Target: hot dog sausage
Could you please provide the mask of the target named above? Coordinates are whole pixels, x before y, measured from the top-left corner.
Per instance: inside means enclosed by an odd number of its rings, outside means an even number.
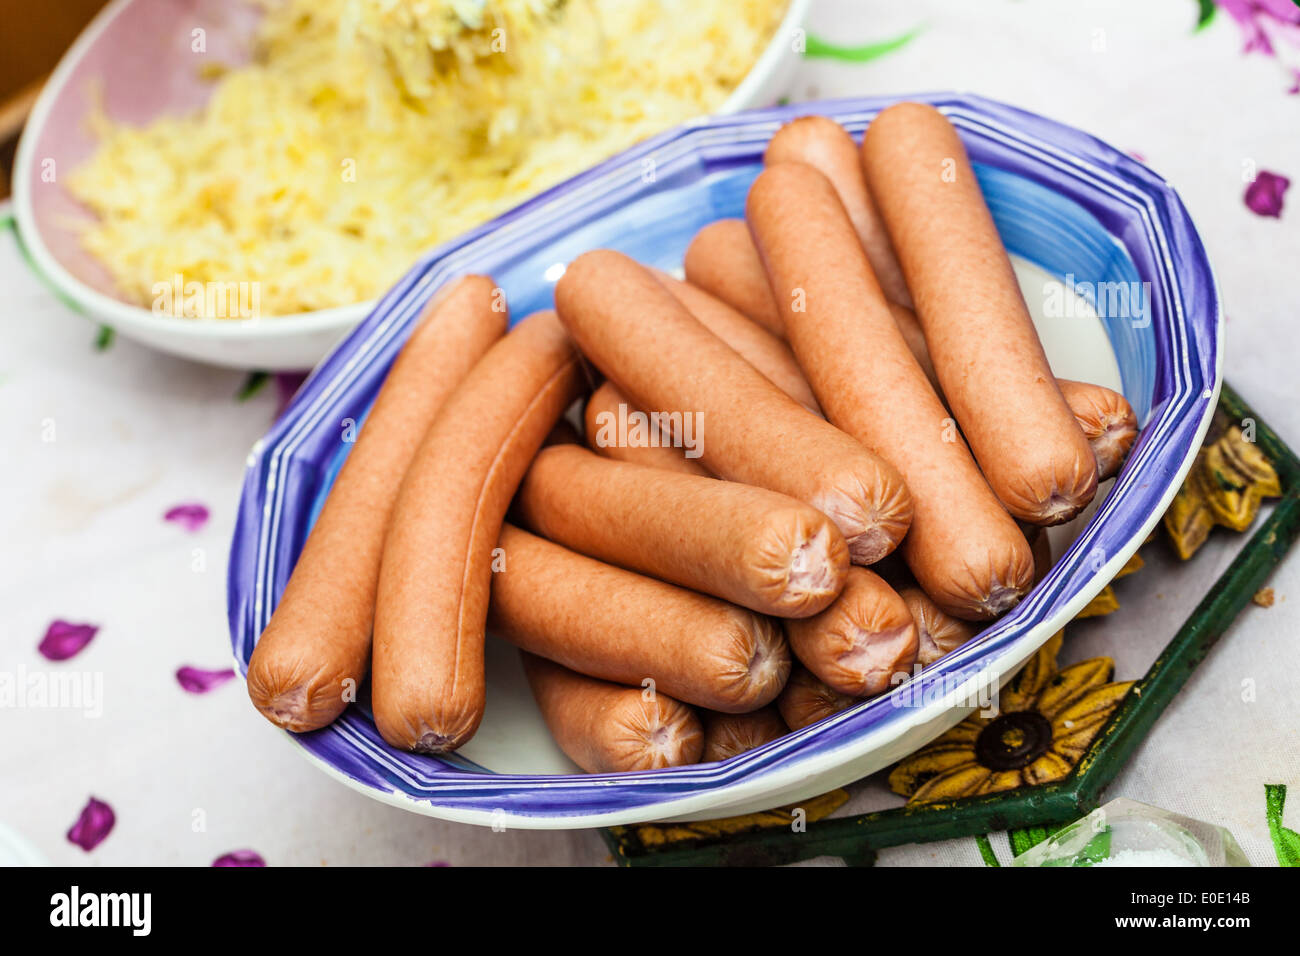
[[[857,703],[857,699],[834,691],[804,667],[795,666],[786,685],[775,703],[783,720],[792,731],[801,729],[844,710]]]
[[[780,336],[784,336],[784,322],[768,284],[766,272],[749,229],[742,220],[722,220],[704,229],[688,250],[687,261],[694,264],[694,271],[688,270],[688,279],[740,313],[769,329],[780,322]],[[910,308],[891,302],[890,309],[906,342],[940,397],[942,393],[920,326]],[[719,274],[724,268],[742,276],[741,281],[724,281]]]
[[[969,623],[947,614],[918,586],[902,589],[900,596],[906,604],[916,625],[918,641],[918,649],[915,662],[922,667],[928,666],[965,643],[978,633],[978,628]]]
[[[1102,386],[1057,378],[1057,383],[1076,421],[1090,444],[1097,462],[1099,482],[1112,477],[1119,471],[1137,435],[1137,415],[1122,394]],[[906,342],[942,401],[943,396],[919,322],[912,310],[890,303],[890,309]]]
[[[942,389],[925,341],[924,334],[914,312],[910,309],[894,303],[889,303],[889,309],[906,343],[938,397],[943,401]]]
[[[656,270],[650,270],[660,282],[702,324],[731,347],[781,390],[814,413],[821,414],[817,401],[793,353],[785,342],[730,306],[701,289]]]
[[[901,103],[880,113],[868,128],[861,152],[868,185],[896,247],[944,393],[993,491],[1016,517],[1035,524],[1059,524],[1079,513],[1097,491],[1096,462],[1053,377],[1009,260],[957,132],[937,109],[916,103]]]
[[[821,414],[816,398],[788,345],[727,303],[700,289],[654,270],[656,276],[692,314],[785,392],[811,410]],[[1102,386],[1057,379],[1058,385],[1097,457],[1100,481],[1116,474],[1136,436],[1136,415],[1122,395]],[[942,393],[920,324],[912,310],[891,300],[887,305],[907,345],[941,400]],[[752,246],[752,239],[747,235],[737,238]],[[755,248],[752,261],[762,267]]]
[[[1076,421],[1087,438],[1096,458],[1099,480],[1105,480],[1118,473],[1138,434],[1136,412],[1122,394],[1102,386],[1061,379],[1058,383]]]
[[[788,346],[778,338],[750,321],[748,331],[735,320],[747,318],[738,311],[735,303],[727,303],[693,286],[656,273],[671,291],[682,291],[677,297],[706,325],[789,395],[820,414],[814,395]],[[1099,466],[1099,481],[1116,475],[1136,436],[1136,416],[1124,396],[1102,386],[1057,379],[1058,384],[1074,416],[1092,447]],[[906,343],[942,402],[943,394],[920,325],[911,309],[890,300],[889,309]],[[763,268],[748,232],[732,241],[750,246],[746,261]],[[721,308],[710,312],[709,302],[730,310],[730,321],[724,320]],[[702,307],[693,308],[691,299]]]
[[[740,220],[724,220],[730,225],[713,231],[694,253],[696,275],[703,271],[705,281],[713,281],[712,295],[720,302],[752,319],[757,315],[768,316],[765,325],[773,325],[772,315],[780,317],[760,259],[748,230],[733,228]],[[1136,418],[1123,396],[1102,386],[1085,386],[1092,394],[1071,387],[1067,380],[1056,380],[1074,416],[1088,438],[1098,462],[1100,481],[1115,475],[1136,435]],[[889,308],[908,346],[941,400],[943,393],[919,322],[911,309],[891,300]],[[762,283],[752,274],[743,282],[722,283],[700,264],[711,256],[721,257],[728,267],[762,274]],[[767,376],[797,400],[807,404],[803,391],[789,379]],[[744,353],[719,325],[711,329],[740,352]],[[751,358],[751,362],[767,375],[767,371]],[[725,241],[727,248],[725,254],[718,251]]]
[[[578,674],[543,658],[523,653],[524,668],[542,716],[561,750],[587,773],[603,773],[650,770],[699,762],[703,746],[703,732],[699,720],[689,707],[661,693],[651,694]]]
[[[712,223],[700,230],[687,249],[684,259],[684,270],[688,282],[708,292],[779,337],[785,335],[781,315],[744,221],[739,219],[724,219]]]
[[[784,321],[768,283],[766,272],[748,227],[742,220],[721,220],[702,230],[687,252],[687,274],[689,280],[732,308],[770,330],[780,327],[772,333],[784,337]],[[890,308],[907,343],[938,393],[942,395],[921,328],[910,308],[891,302]],[[724,270],[728,270],[732,276],[723,276]]]
[[[766,272],[748,227],[742,220],[720,220],[701,231],[687,252],[687,279],[733,309],[771,330],[780,322],[778,336],[784,336],[784,321],[768,283]],[[921,329],[912,309],[891,301],[890,309],[909,347],[937,392],[943,395]],[[736,281],[727,281],[721,274],[724,269],[739,277]]]
[[[848,549],[840,532],[828,518],[807,504],[761,488],[604,459],[575,445],[559,445],[543,449],[532,463],[514,502],[524,523],[542,536],[588,556],[741,605],[763,614],[802,618],[822,611],[841,592],[849,565]]]
[[[469,276],[449,284],[434,298],[390,370],[298,558],[291,577],[249,663],[246,688],[254,704],[272,723],[298,733],[325,727],[341,713],[366,675],[370,659],[372,622],[382,549],[398,487],[421,439],[440,407],[477,361],[506,330],[506,310],[494,310],[494,283],[489,277]]]
[[[753,183],[747,202],[747,218],[779,301],[803,301],[803,309],[788,307],[783,314],[787,336],[829,420],[897,467],[912,495],[915,516],[901,552],[921,586],[948,612],[972,620],[995,616],[1015,604],[1032,583],[1032,558],[1023,535],[992,493],[901,334],[831,183],[810,165],[787,163],[768,166]]]
[[[887,299],[904,306],[912,306],[911,298],[887,232],[867,189],[856,145],[846,130],[832,119],[818,115],[809,115],[791,121],[776,132],[765,151],[764,162],[770,165],[785,162],[801,162],[818,170],[830,181],[850,218],[873,271]]]
[[[1051,569],[1053,562],[1051,543],[1048,533],[1038,528],[1038,533],[1031,538],[1030,543],[1035,565],[1034,585],[1040,583]]]
[[[473,735],[481,719],[485,698],[483,646],[493,555],[506,509],[531,459],[567,406],[583,392],[586,379],[580,358],[553,313],[537,313],[527,318],[489,350],[446,404],[423,439],[399,491],[381,564],[374,629],[372,706],[377,728],[392,746],[431,753],[455,750]]]
[[[584,429],[588,446],[603,457],[693,475],[711,477],[711,473],[695,458],[687,458],[682,448],[673,446],[671,436],[662,436],[645,413],[636,408],[613,383],[607,381],[595,390],[586,403],[584,417]]]
[[[1055,381],[1021,294],[1014,273],[956,130],[936,109],[917,103],[901,103],[882,111],[868,127],[861,152],[868,185],[894,244],[945,396],[994,492],[1016,518],[1049,526],[1069,520],[1086,506],[1096,492],[1096,462]]]
[[[651,680],[654,687],[685,702],[727,712],[746,712],[771,702],[783,687],[790,669],[789,651],[778,624],[770,619],[719,600],[600,562],[506,524],[500,535],[502,566],[493,576],[489,624],[493,632],[517,646],[590,676],[638,687]]]
[[[909,673],[917,653],[918,639],[912,616],[902,598],[882,579],[871,571],[857,567],[850,569],[848,581],[836,602],[820,614],[806,619],[785,621],[785,628],[792,650],[801,663],[833,690],[852,697],[873,696],[889,688],[894,673]]]
[[[852,222],[901,332],[926,374],[939,392],[938,380],[928,350],[888,234],[867,189],[857,149],[847,131],[827,117],[812,114],[787,123],[774,135],[765,153],[765,163],[802,162],[819,170],[831,182]],[[1101,480],[1114,475],[1136,435],[1136,419],[1124,397],[1101,386],[1058,380],[1062,393],[1097,454]],[[736,259],[750,260],[736,251]]]
[[[726,714],[704,710],[700,715],[703,726],[704,744],[700,762],[718,762],[749,751],[786,735],[788,729],[774,705],[745,714]]]
[[[854,563],[870,564],[892,551],[911,522],[911,499],[896,469],[851,438],[793,401],[690,315],[646,270],[620,253],[604,250],[584,254],[574,261],[555,287],[556,302],[562,320],[587,357],[641,407],[661,410],[697,424],[704,466],[720,477],[781,492],[812,505],[832,519],[844,534]]]

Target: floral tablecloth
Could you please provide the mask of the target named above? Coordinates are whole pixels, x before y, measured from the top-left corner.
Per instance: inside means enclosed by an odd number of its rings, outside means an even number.
[[[497,832],[426,819],[378,804],[321,776],[255,714],[229,668],[224,589],[225,562],[246,451],[267,428],[295,382],[205,368],[108,338],[60,303],[28,269],[10,230],[0,236],[0,413],[7,427],[5,497],[0,526],[4,626],[0,636],[0,826],[48,861],[70,864],[601,864],[610,857],[596,832]],[[809,51],[791,99],[963,88],[1078,125],[1145,160],[1178,188],[1201,229],[1223,290],[1228,316],[1227,377],[1284,437],[1300,444],[1294,276],[1300,257],[1300,196],[1286,192],[1300,168],[1300,11],[1290,0],[1092,0],[1076,3],[820,0],[811,14]],[[1227,826],[1256,866],[1278,861],[1265,809],[1266,784],[1300,786],[1299,629],[1300,557],[1292,555],[1274,576],[1275,604],[1249,608],[1176,700],[1109,792]],[[1120,613],[1072,628],[1062,658],[1115,657],[1117,679],[1138,677],[1230,557],[1232,543],[1219,540],[1177,575],[1168,559],[1122,583]],[[879,864],[982,864],[976,839],[887,849]],[[878,779],[855,786],[846,812],[896,804]],[[53,707],[38,687],[69,693],[74,684],[78,706]],[[990,849],[1005,862],[1010,855],[1005,836],[993,835]],[[4,696],[5,681],[30,690]]]

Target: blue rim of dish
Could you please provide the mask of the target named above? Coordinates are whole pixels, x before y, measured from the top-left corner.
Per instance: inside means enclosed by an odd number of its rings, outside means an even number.
[[[1131,554],[1171,500],[1208,424],[1219,390],[1222,317],[1212,271],[1190,218],[1173,189],[1149,169],[1086,133],[1004,104],[964,94],[933,93],[914,96],[822,101],[703,119],[657,136],[537,196],[425,256],[316,370],[282,418],[250,453],[228,571],[228,611],[235,662],[245,676],[253,645],[268,620],[310,526],[319,489],[338,450],[337,422],[369,403],[428,298],[446,279],[477,268],[485,254],[529,244],[536,230],[584,219],[594,204],[612,208],[664,187],[641,176],[647,160],[668,171],[674,157],[705,154],[713,165],[752,164],[780,124],[809,112],[828,115],[857,135],[877,112],[902,98],[929,103],[943,111],[959,130],[973,161],[1041,184],[1084,208],[1120,243],[1150,286],[1156,357],[1147,421],[1126,466],[1088,526],[1029,597],[974,640],[890,692],[725,762],[638,773],[579,775],[496,774],[453,755],[444,759],[395,751],[380,738],[363,707],[355,706],[328,728],[290,738],[312,758],[372,796],[428,813],[477,822],[516,817],[535,825],[596,825],[691,809],[701,794],[740,795],[779,782],[782,787],[848,747],[856,753],[920,718],[923,709],[905,702],[944,700],[1025,649],[1026,633],[1049,634],[1072,616]]]

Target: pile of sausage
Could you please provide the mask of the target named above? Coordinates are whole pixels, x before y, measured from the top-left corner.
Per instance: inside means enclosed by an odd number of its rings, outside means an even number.
[[[485,709],[484,644],[487,630],[519,647],[539,708],[562,750],[587,772],[639,770],[728,758],[879,693],[968,640],[981,622],[1010,609],[1034,584],[1038,529],[1075,517],[1121,464],[1137,433],[1132,407],[1109,388],[1054,379],[959,137],[944,117],[930,107],[905,102],[879,114],[860,147],[833,121],[810,115],[776,133],[748,197],[745,219],[712,223],[689,246],[683,282],[607,249],[578,256],[555,286],[556,310],[527,316],[507,335],[507,314],[492,279],[470,275],[442,289],[392,368],[334,485],[248,667],[248,691],[259,711],[296,733],[321,728],[343,712],[369,669],[374,723],[392,746],[428,754],[456,750],[474,735]],[[563,417],[584,398],[583,437]]]

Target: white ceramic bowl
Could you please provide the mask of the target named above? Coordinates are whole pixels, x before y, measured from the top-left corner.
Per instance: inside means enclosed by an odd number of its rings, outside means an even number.
[[[229,0],[114,0],[95,18],[65,55],[36,103],[19,145],[14,174],[14,207],[20,235],[36,267],[56,289],[94,320],[159,350],[215,365],[272,370],[310,369],[374,308],[374,301],[274,318],[188,320],[158,314],[121,298],[104,269],[79,245],[74,223],[91,215],[62,189],[58,177],[89,156],[96,145],[85,124],[95,84],[102,85],[106,113],[121,122],[144,123],[164,113],[188,112],[203,105],[211,88],[199,79],[189,44],[192,29],[205,28],[208,55],[216,62],[244,62],[259,15],[253,8]],[[772,103],[785,90],[799,58],[791,38],[803,20],[810,0],[792,0],[782,23],[754,67],[722,107],[723,114]]]

